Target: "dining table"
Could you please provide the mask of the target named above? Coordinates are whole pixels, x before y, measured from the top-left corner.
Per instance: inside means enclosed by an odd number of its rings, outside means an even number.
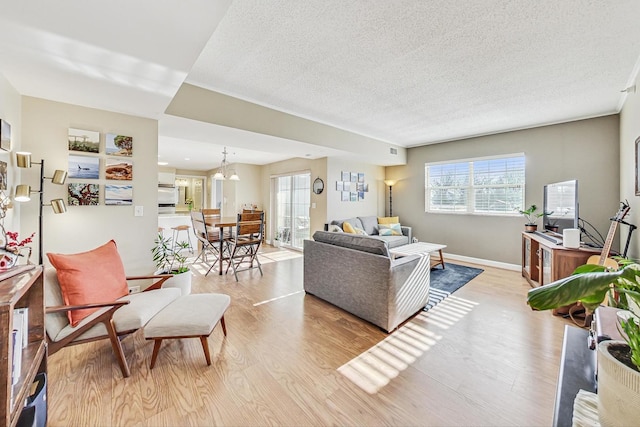
[[[219,252],[220,254],[218,258],[219,266],[219,275],[224,274],[222,272],[224,261],[230,259],[224,256],[224,232],[225,228],[228,228],[228,236],[233,236],[233,230],[237,224],[237,216],[221,216],[213,215],[213,216],[204,216],[206,226],[219,229]]]

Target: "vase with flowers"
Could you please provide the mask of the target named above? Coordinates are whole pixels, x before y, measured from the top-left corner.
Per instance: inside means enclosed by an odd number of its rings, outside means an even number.
[[[35,232],[28,237],[23,239],[19,239],[19,232],[5,231],[2,226],[2,231],[4,235],[4,247],[0,248],[0,269],[7,269],[13,267],[17,264],[19,257],[26,257],[26,260],[25,264],[29,264],[30,256],[33,249],[28,244],[32,242]]]

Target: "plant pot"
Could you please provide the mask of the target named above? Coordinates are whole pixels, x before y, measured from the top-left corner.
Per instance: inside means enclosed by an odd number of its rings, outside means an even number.
[[[185,272],[177,274],[173,274],[173,277],[170,278],[163,283],[162,288],[180,288],[182,296],[187,295],[191,293],[192,278],[192,274],[190,270]]]
[[[537,229],[537,224],[525,224],[525,232],[535,232]]]
[[[597,357],[598,363],[598,416],[602,426],[624,426],[637,425],[640,418],[640,372],[628,367],[617,359],[609,352],[609,348],[618,345],[629,347],[624,341],[602,341],[598,346],[598,353]]]

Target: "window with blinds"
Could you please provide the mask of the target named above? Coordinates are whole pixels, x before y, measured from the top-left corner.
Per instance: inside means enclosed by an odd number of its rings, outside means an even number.
[[[525,197],[525,159],[524,154],[512,154],[505,156],[473,159],[455,162],[425,163],[425,212],[440,212],[500,215],[517,215],[517,209],[523,208]]]

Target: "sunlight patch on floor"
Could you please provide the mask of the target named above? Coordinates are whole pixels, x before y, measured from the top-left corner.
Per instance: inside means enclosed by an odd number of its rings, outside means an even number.
[[[299,291],[293,292],[288,294],[277,297],[272,298],[267,300],[256,303],[253,304],[254,307],[257,306],[271,302],[284,298],[294,295],[304,292],[305,291],[301,290]]]
[[[478,303],[453,296],[449,296],[427,312],[421,312],[410,321],[389,335],[382,341],[337,369],[344,376],[367,393],[375,394],[406,369],[440,340],[442,336],[432,330],[426,328],[425,324],[446,330],[459,321],[475,307]]]

